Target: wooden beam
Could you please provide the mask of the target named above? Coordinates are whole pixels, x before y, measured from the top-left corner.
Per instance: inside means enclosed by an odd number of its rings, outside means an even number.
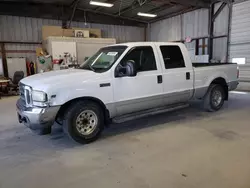
[[[0,41],[0,43],[4,43],[7,44],[5,43],[12,44],[32,44],[37,45],[35,44],[39,45],[43,43],[41,42],[37,42],[23,41]]]
[[[36,53],[36,50],[5,50],[5,52],[9,54],[10,53]],[[0,53],[2,52],[1,50]]]

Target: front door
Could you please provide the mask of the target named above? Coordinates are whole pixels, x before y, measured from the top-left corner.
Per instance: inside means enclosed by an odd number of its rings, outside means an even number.
[[[122,60],[120,64],[122,65],[126,62],[130,60],[135,62],[137,72],[137,76],[133,77],[125,77],[115,78],[114,83],[114,95],[116,106],[117,114],[118,116],[143,110],[154,108],[162,104],[163,85],[161,81],[161,68],[158,60],[155,56],[156,51],[155,46],[139,46],[131,49],[125,56]]]

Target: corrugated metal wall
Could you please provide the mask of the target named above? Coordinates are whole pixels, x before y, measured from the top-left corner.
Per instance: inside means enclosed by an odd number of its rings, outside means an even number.
[[[167,19],[151,24],[150,28],[149,41],[178,41],[183,40],[187,37],[195,38],[208,37],[209,15],[209,9],[199,9],[194,11],[189,12],[176,17]],[[228,31],[228,24],[229,8],[227,5],[218,16],[215,21],[214,26],[214,36],[226,35]],[[222,38],[214,39],[213,48],[213,59],[220,60],[224,63],[226,61],[227,41],[226,37]],[[192,52],[196,44],[192,43],[192,45],[186,45],[189,50]],[[220,2],[215,5],[215,12],[217,11],[221,4]]]
[[[41,42],[42,40],[42,26],[45,25],[53,25],[60,26],[62,21],[56,20],[42,19],[25,17],[7,16],[1,16],[0,14],[0,29],[1,27],[0,34],[0,41],[15,41],[36,42]]]
[[[197,38],[203,37],[207,37],[208,35],[208,18],[209,14],[208,9],[200,9],[193,11],[174,17],[156,22],[150,25],[149,36],[150,37],[148,37],[150,41],[166,41],[164,42],[173,41],[178,41],[185,40],[186,37]],[[195,43],[194,41],[191,43],[186,43],[186,45],[191,56],[194,58],[195,52]]]
[[[183,40],[187,37],[197,38],[198,37],[203,37],[208,36],[208,9],[200,9],[190,12],[171,18],[159,21],[151,24],[150,29],[149,41],[178,41]]]
[[[21,57],[25,57],[30,61],[36,62],[36,49],[37,47],[41,47],[41,45],[37,44],[38,45],[32,44],[5,44],[6,53],[7,57],[14,57],[16,58]]]
[[[35,18],[26,17],[6,16],[0,15],[0,41],[7,41],[38,42],[42,42],[42,25],[51,25],[60,26],[62,25],[61,20],[55,20]],[[116,38],[118,43],[124,42],[139,41],[144,41],[144,28],[127,26],[112,25],[96,24],[89,24],[85,25],[85,23],[81,22],[72,22],[72,27],[87,28],[98,28],[102,30],[102,34],[104,38]],[[27,44],[23,45],[17,44],[6,44],[6,50],[12,53],[7,53],[7,57],[25,57],[30,60],[35,61],[35,50],[38,45],[31,45]],[[22,53],[16,52],[21,51]]]
[[[187,37],[196,38],[200,37],[204,37],[208,36],[208,9],[199,9],[194,11],[186,13],[182,15],[181,14],[182,22],[182,39],[184,39]]]
[[[0,16],[0,41],[23,41],[42,42],[42,37],[41,30],[43,25],[50,25],[61,26],[62,24],[60,20],[56,20],[44,19],[25,17],[7,16]],[[125,26],[114,25],[94,24],[89,23],[86,25],[82,22],[72,22],[72,27],[87,28],[97,28],[101,29],[103,33],[103,37],[115,38],[119,41],[123,42],[134,41],[144,41],[144,28],[139,27]]]
[[[102,31],[102,36],[105,38],[116,38],[116,39],[118,43],[127,42],[144,41],[144,28],[139,27],[125,26],[110,25],[98,24],[91,23],[86,25],[82,22],[72,22],[72,27],[87,28],[94,28],[101,29]]]
[[[224,38],[217,38],[213,40],[213,59],[218,60],[220,60],[222,62],[226,62],[227,60],[227,37],[222,37]]]
[[[240,66],[240,79],[244,81],[248,81],[250,82],[250,34],[250,10],[249,12],[250,6],[250,1],[245,1],[240,3],[236,3],[233,5],[232,20],[230,42],[230,59],[235,58],[246,58],[246,65],[244,65]]]
[[[152,41],[176,41],[181,40],[181,16],[178,16],[174,17],[156,22],[150,25],[150,29],[149,40]]]
[[[230,51],[230,58],[241,58],[245,57],[248,64],[249,62],[250,64],[250,10],[249,12],[250,6],[250,1],[246,1],[241,3],[237,3],[233,5],[232,20],[231,32]]]
[[[214,36],[218,36],[227,35],[228,31],[228,24],[229,8],[230,7],[226,6],[217,17],[215,20],[214,25]],[[213,59],[219,60],[222,62],[226,62],[227,60],[227,37],[222,37],[224,38],[217,38],[213,40]],[[215,6],[215,12],[218,10],[222,3],[216,3]]]
[[[214,36],[226,35],[228,31],[228,20],[229,12],[229,8],[230,7],[226,6],[217,17],[215,20],[214,25]],[[215,5],[215,9],[214,11],[216,12],[218,10],[222,3],[216,3]]]

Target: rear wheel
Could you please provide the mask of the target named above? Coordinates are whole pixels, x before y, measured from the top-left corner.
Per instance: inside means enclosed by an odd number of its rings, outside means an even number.
[[[222,86],[217,84],[211,84],[204,99],[204,107],[207,111],[212,112],[217,111],[222,108],[223,104],[224,106],[225,96],[225,92]]]
[[[66,113],[63,125],[64,132],[70,137],[77,142],[82,143],[89,143],[94,141],[99,138],[104,127],[104,117],[103,112],[99,105],[93,102],[89,101],[78,101],[80,102],[73,103],[70,107]]]

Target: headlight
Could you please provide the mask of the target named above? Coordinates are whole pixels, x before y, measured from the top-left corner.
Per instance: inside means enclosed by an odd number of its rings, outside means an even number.
[[[47,94],[45,92],[33,90],[32,93],[32,100],[35,102],[46,102],[47,100]]]

